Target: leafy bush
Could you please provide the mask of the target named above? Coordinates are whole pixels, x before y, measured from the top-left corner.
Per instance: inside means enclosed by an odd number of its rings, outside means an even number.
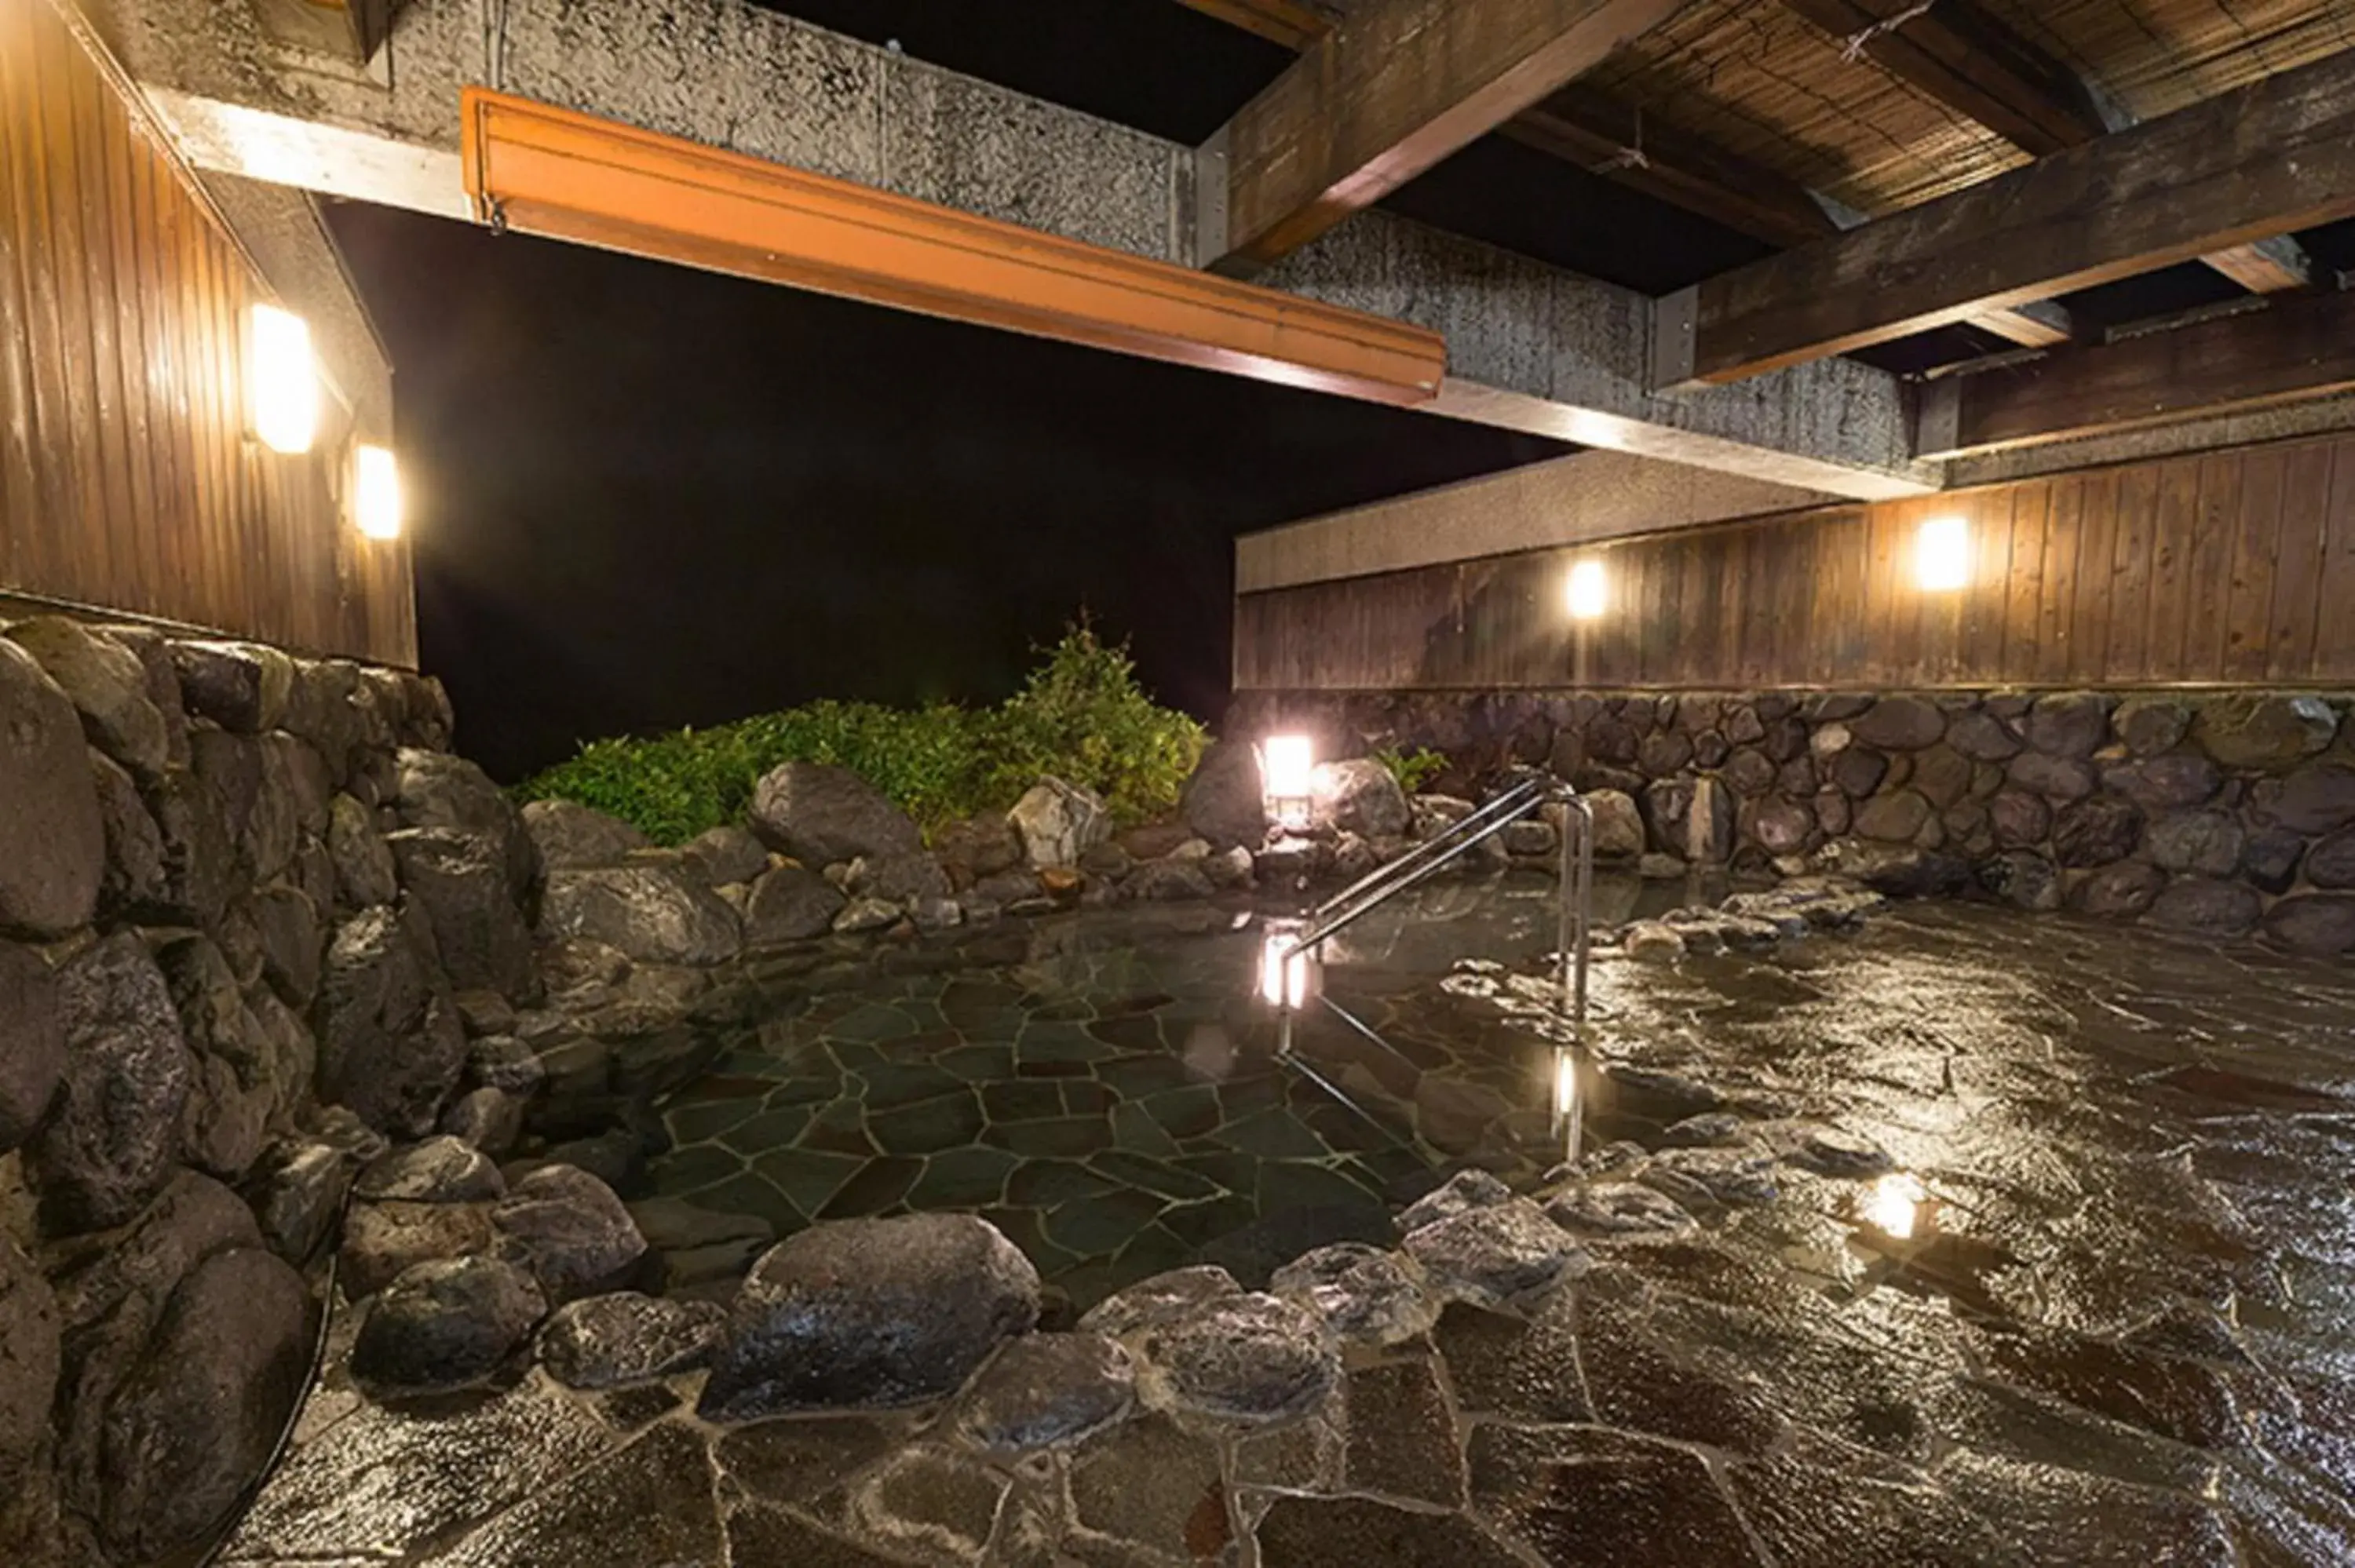
[[[1449,763],[1443,754],[1425,748],[1418,748],[1411,752],[1402,752],[1394,748],[1381,748],[1373,754],[1375,759],[1388,770],[1405,793],[1411,796],[1419,792],[1423,785],[1444,770]]]
[[[863,703],[818,702],[707,730],[686,729],[650,738],[613,738],[589,743],[573,758],[524,782],[520,798],[570,800],[630,821],[661,843],[678,844],[709,828],[741,820],[760,777],[787,759],[837,763],[860,774],[930,830],[960,817],[1008,807],[1044,773],[1097,791],[1122,821],[1143,821],[1170,809],[1200,755],[1205,733],[1193,718],[1156,705],[1138,683],[1125,647],[1104,643],[1084,622],[1069,630],[1011,699],[990,709],[941,704],[913,709]]]

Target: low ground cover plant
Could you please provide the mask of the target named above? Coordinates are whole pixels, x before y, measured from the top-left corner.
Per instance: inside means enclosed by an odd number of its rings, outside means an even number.
[[[1008,808],[1042,775],[1052,775],[1100,794],[1123,823],[1150,820],[1173,807],[1206,742],[1203,727],[1188,715],[1157,705],[1139,683],[1125,644],[1107,643],[1082,621],[1047,650],[1018,693],[993,707],[937,704],[918,708],[825,700],[710,728],[598,740],[517,787],[519,798],[570,800],[629,821],[663,844],[678,844],[712,827],[740,821],[760,777],[788,759],[829,762],[857,770],[930,831],[958,818]]]

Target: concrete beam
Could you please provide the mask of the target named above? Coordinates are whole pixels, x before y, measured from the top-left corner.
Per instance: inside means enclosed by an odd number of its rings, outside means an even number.
[[[1236,591],[1247,593],[1529,550],[1572,546],[1820,505],[1829,498],[1818,493],[1605,451],[1589,451],[1243,535],[1236,541]]]
[[[82,0],[195,164],[206,169],[457,217],[468,216],[459,158],[459,90],[475,84],[1136,255],[1194,263],[1196,150],[928,65],[736,0],[623,0],[592,5],[409,0],[371,73],[285,50],[244,7],[203,0]],[[1644,297],[1372,211],[1357,217],[1288,260],[1263,282],[1437,329],[1450,338],[1451,368],[1439,413],[1859,499],[1883,499],[1936,489],[1940,470],[1910,458],[1902,387],[1892,376],[1845,361],[1821,363],[1686,398],[1646,392],[1653,312]]]
[[[1449,344],[1449,372],[1433,412],[1855,500],[1889,500],[1926,493],[1941,487],[1942,470],[1913,459],[1905,389],[1893,376],[1849,360],[1828,359],[1693,395],[1658,395],[1647,390],[1655,302],[1646,297],[1379,211],[1361,214],[1263,274],[1261,281],[1306,297],[1411,322],[1444,333]]]

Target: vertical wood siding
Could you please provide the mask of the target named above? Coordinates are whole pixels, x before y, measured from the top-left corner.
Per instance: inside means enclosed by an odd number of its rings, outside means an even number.
[[[273,454],[245,436],[242,354],[247,307],[269,293],[189,180],[46,0],[0,2],[0,591],[126,611],[307,650],[413,667],[416,654],[410,556],[405,544],[367,541],[345,522],[335,492],[346,445],[348,418],[326,397],[320,440],[305,457]]]
[[[2355,683],[2355,437],[2213,452],[1934,497],[1827,510],[1625,540],[1586,550],[1552,549],[1243,595],[1237,604],[1235,661],[1238,689],[1615,688],[2267,685]],[[1919,524],[1934,515],[1963,515],[1971,526],[1977,566],[1968,588],[1934,595],[1914,588],[1911,550]],[[1563,599],[1570,561],[1590,553],[1605,560],[1613,602],[1599,620],[1572,622]]]

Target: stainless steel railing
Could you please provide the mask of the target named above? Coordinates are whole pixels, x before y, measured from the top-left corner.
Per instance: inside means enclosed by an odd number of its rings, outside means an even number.
[[[1560,999],[1570,1038],[1556,1044],[1550,1085],[1551,1123],[1572,1163],[1579,1158],[1583,1096],[1577,1092],[1586,1054],[1589,975],[1593,914],[1594,814],[1592,804],[1568,786],[1543,775],[1528,778],[1316,906],[1299,933],[1273,938],[1263,963],[1262,991],[1279,1011],[1278,1054],[1291,1056],[1295,1018],[1306,996],[1305,970],[1327,941],[1373,910],[1423,883],[1487,840],[1551,803],[1566,807],[1561,832],[1558,938]]]

